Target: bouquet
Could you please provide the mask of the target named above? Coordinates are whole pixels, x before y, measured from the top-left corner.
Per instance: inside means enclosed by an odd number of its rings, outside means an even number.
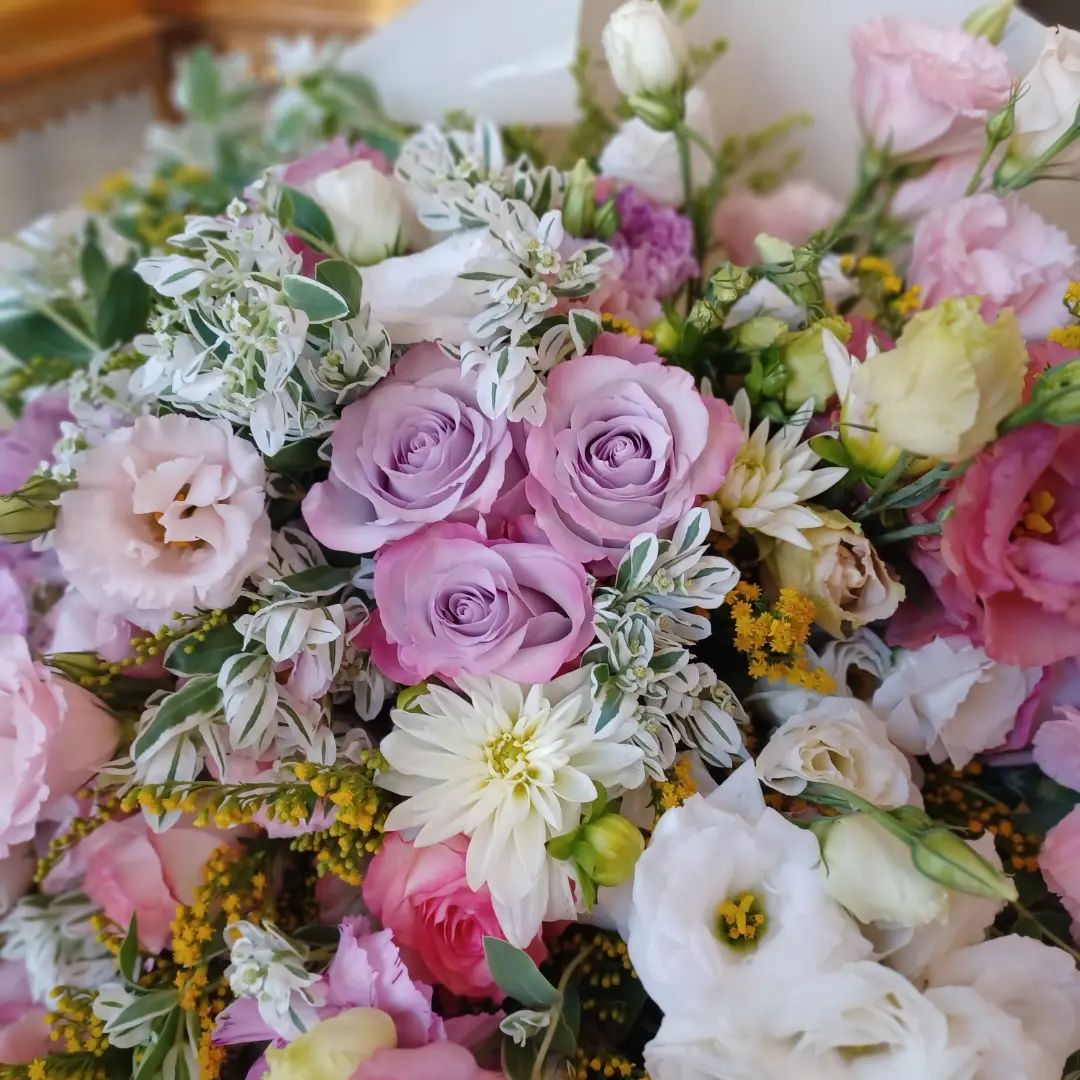
[[[0,1077],[324,1080],[708,1080],[1057,1080],[1080,1076],[1080,679],[1080,260],[1071,240],[1022,201],[1030,184],[1075,176],[1080,153],[1080,34],[1057,27],[1032,72],[1012,72],[999,46],[1012,4],[982,7],[961,28],[877,18],[852,37],[862,162],[846,205],[792,173],[798,116],[751,135],[718,135],[696,82],[724,44],[686,41],[680,4],[630,0],[612,14],[602,39],[617,103],[595,89],[604,69],[583,53],[575,66],[581,119],[572,129],[538,131],[456,114],[415,129],[386,115],[352,45],[279,44],[276,85],[249,76],[244,57],[193,53],[175,87],[183,123],[152,132],[144,163],[6,243],[0,264],[0,393],[12,420],[0,439],[0,735],[11,771],[0,800]]]

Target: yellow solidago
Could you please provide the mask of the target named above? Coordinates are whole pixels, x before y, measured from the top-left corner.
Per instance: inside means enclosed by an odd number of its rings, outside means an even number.
[[[650,329],[640,329],[627,320],[608,312],[604,312],[601,317],[603,329],[633,337],[638,337],[642,342],[649,343],[653,341],[654,335]]]
[[[652,783],[653,795],[653,803],[658,817],[668,810],[680,806],[698,790],[691,772],[692,767],[689,757],[683,757],[676,760],[664,781]]]
[[[734,646],[748,656],[748,670],[751,677],[787,682],[826,694],[835,689],[835,682],[824,669],[811,667],[803,648],[809,637],[816,610],[813,601],[791,588],[781,588],[777,602],[771,606],[763,601],[760,587],[750,582],[741,582],[727,595],[726,602],[730,606],[734,624]]]
[[[1069,326],[1053,328],[1048,335],[1049,340],[1070,349],[1080,349],[1080,323],[1075,323]],[[1069,313],[1075,318],[1080,319],[1080,281],[1074,281],[1068,285],[1063,302]]]
[[[51,1026],[50,1039],[61,1044],[68,1054],[85,1053],[99,1058],[110,1045],[104,1033],[104,1021],[95,1016],[92,1010],[94,996],[92,992],[78,988],[60,987],[53,991],[51,1011],[46,1014],[46,1022]]]
[[[109,794],[100,797],[92,812],[86,816],[74,818],[65,829],[53,837],[49,842],[47,853],[38,861],[34,877],[35,882],[40,884],[64,854],[106,822],[113,818],[120,809],[120,800],[115,794]],[[93,792],[83,791],[78,794],[85,798],[93,797]]]

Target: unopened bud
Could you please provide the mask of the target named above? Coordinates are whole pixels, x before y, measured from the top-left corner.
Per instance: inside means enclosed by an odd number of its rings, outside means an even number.
[[[1002,39],[1015,7],[1015,0],[994,0],[975,11],[963,22],[963,29],[970,34],[987,38],[992,44],[998,44]]]
[[[17,491],[0,497],[0,537],[10,542],[24,542],[35,538],[51,530],[54,526],[58,510],[56,501],[65,488],[50,476],[34,475]]]
[[[1063,426],[1080,422],[1080,357],[1048,369],[1037,381],[1032,394],[1032,403],[1038,406],[1037,419],[1051,424]]]
[[[612,812],[604,814],[583,826],[574,849],[575,856],[596,883],[602,886],[617,886],[630,878],[645,846],[642,833],[634,824],[620,814]]]
[[[595,209],[593,226],[594,234],[598,239],[607,241],[618,230],[621,223],[615,198],[612,197]]]
[[[1015,113],[1016,99],[1012,97],[1008,103],[989,117],[986,125],[987,137],[993,144],[997,145],[1010,139],[1015,131]]]
[[[580,159],[568,175],[568,181],[563,200],[562,215],[563,222],[568,232],[577,237],[592,236],[596,211],[595,181],[596,175],[584,159]]]
[[[681,95],[669,94],[647,94],[643,93],[630,96],[627,102],[633,113],[651,128],[664,132],[674,130],[682,119],[684,111],[684,103]]]
[[[979,854],[968,844],[953,832],[945,828],[935,828],[916,835],[911,842],[912,859],[917,869],[927,877],[955,891],[995,899],[1016,900],[1018,895],[1014,882]]]

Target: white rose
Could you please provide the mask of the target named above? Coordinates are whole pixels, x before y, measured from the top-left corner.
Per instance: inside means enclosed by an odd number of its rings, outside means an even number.
[[[632,184],[650,199],[671,206],[681,205],[684,197],[676,138],[671,132],[656,131],[639,119],[633,118],[622,125],[605,147],[600,156],[600,171],[604,176]],[[708,101],[703,91],[694,88],[686,96],[686,123],[711,141],[713,130]],[[701,182],[708,176],[709,162],[706,152],[695,144],[691,154],[691,171],[696,183]]]
[[[1080,106],[1080,32],[1061,26],[1049,30],[1044,48],[1033,69],[1023,80],[1024,89],[1015,107],[1015,131],[1014,150],[1027,158],[1037,158],[1044,153],[1077,122],[1077,113]],[[1080,138],[1054,159],[1074,161],[1080,160]]]
[[[662,93],[675,89],[680,82],[688,64],[687,47],[681,35],[659,4],[651,0],[629,0],[612,13],[603,32],[603,44],[608,64],[617,87],[626,97],[643,93]]]
[[[918,789],[912,784],[909,761],[889,740],[884,723],[865,705],[851,697],[827,697],[805,712],[794,715],[773,733],[757,760],[758,774],[766,784],[788,795],[800,795],[808,782],[824,782],[849,790],[876,804],[891,808],[919,800]]]
[[[909,848],[868,815],[856,814],[840,818],[826,827],[822,841],[822,873],[828,894],[862,923],[883,922],[920,926],[942,917],[948,904],[948,892],[945,887],[929,879],[914,866]]]
[[[968,764],[976,754],[1002,744],[1015,723],[1017,712],[1041,677],[1041,669],[1012,667],[992,661],[983,650],[961,637],[936,639],[918,650],[902,653],[891,674],[882,683],[873,697],[873,710],[885,721],[891,740],[910,755],[928,754],[938,764],[948,759],[958,768]]]
[[[368,160],[358,160],[324,173],[306,185],[306,191],[326,213],[333,227],[337,247],[346,258],[360,265],[369,265],[385,259],[401,249],[404,235],[403,213],[395,181],[378,171]]]

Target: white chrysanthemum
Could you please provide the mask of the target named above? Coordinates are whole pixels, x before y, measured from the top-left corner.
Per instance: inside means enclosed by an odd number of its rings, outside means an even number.
[[[385,825],[388,830],[417,829],[416,845],[432,845],[460,833],[470,837],[466,870],[471,889],[488,885],[502,929],[510,940],[522,946],[531,941],[545,917],[574,914],[566,866],[549,858],[545,842],[579,825],[583,807],[597,796],[599,783],[612,793],[644,783],[641,749],[620,740],[633,732],[617,717],[598,732],[587,672],[580,670],[547,684],[524,687],[500,677],[478,678],[459,677],[460,694],[434,684],[407,708],[392,711],[395,728],[379,747],[391,768],[379,777],[384,786],[408,798],[391,812]]]
[[[710,507],[714,528],[730,532],[742,528],[788,542],[802,548],[811,547],[802,530],[820,527],[821,518],[804,504],[836,484],[847,472],[841,467],[814,468],[821,459],[807,443],[800,441],[805,427],[814,413],[809,401],[795,414],[797,418],[770,437],[770,422],[764,418],[751,434],[751,409],[748,396],[741,389],[733,402],[733,411],[744,431],[745,441]]]

